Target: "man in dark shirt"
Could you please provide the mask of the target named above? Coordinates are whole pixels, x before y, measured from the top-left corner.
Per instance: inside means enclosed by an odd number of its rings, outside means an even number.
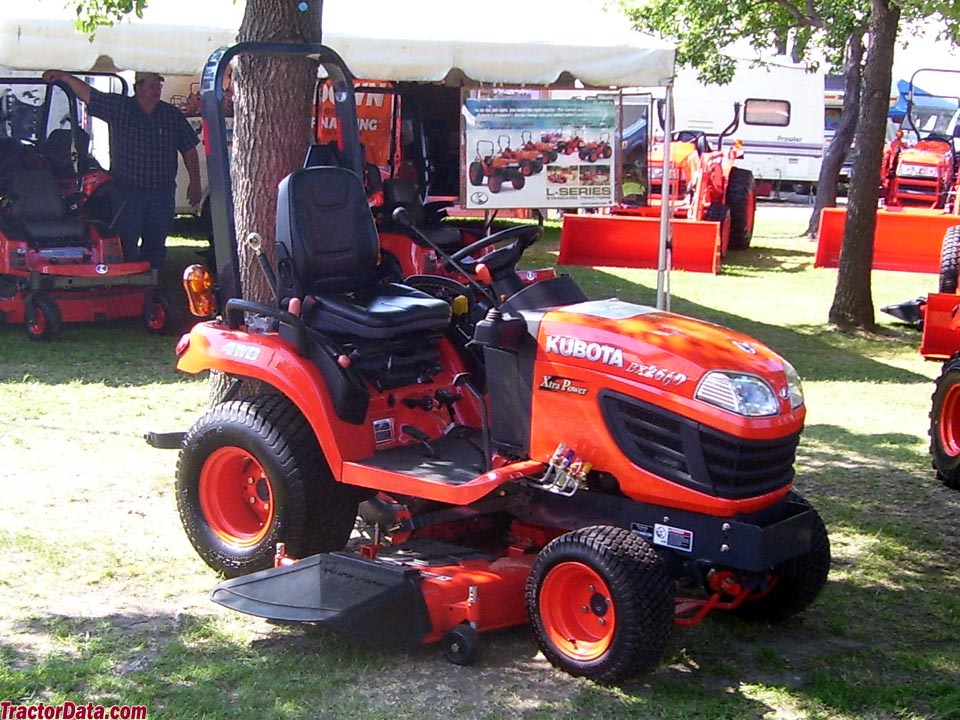
[[[197,148],[198,138],[180,110],[160,99],[164,79],[158,73],[136,72],[133,97],[101,92],[75,76],[60,70],[48,70],[42,75],[46,83],[62,82],[67,84],[78,98],[87,104],[91,115],[106,120],[110,130],[110,172],[114,179],[114,204],[118,214],[115,226],[120,236],[127,261],[148,260],[153,268],[161,268],[166,255],[165,243],[175,217],[175,194],[178,165],[177,154],[181,153],[190,178],[187,193],[188,201],[196,206],[202,197]]]

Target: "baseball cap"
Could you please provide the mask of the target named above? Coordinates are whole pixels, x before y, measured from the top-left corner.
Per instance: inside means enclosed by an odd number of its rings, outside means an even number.
[[[138,84],[144,81],[152,79],[157,79],[161,82],[164,82],[164,77],[158,73],[154,72],[135,72],[135,80],[134,84]]]

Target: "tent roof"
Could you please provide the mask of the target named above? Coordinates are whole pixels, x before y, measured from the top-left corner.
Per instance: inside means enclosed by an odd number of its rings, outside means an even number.
[[[357,77],[413,81],[439,81],[544,85],[577,79],[590,86],[656,86],[665,84],[674,74],[674,49],[669,44],[631,30],[626,19],[584,2],[574,16],[562,17],[551,0],[492,0],[470,5],[440,0],[324,0],[324,42],[339,52]],[[23,3],[0,16],[0,65],[15,69],[122,70],[153,70],[168,74],[197,75],[213,49],[234,43],[243,10],[243,1],[215,0],[192,1],[154,0],[142,20],[134,18],[111,28],[101,28],[92,42],[73,28],[73,19],[61,0],[49,0],[35,4]]]

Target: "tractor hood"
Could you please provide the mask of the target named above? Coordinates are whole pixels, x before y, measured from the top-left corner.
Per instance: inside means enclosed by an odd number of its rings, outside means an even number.
[[[548,311],[540,320],[537,336],[542,358],[564,376],[597,373],[606,374],[613,385],[644,386],[655,394],[667,393],[691,400],[704,395],[697,390],[711,371],[720,371],[728,377],[747,376],[763,379],[775,398],[776,410],[766,415],[803,417],[802,395],[794,370],[784,359],[753,338],[710,323],[636,304],[611,299],[584,302]],[[718,388],[727,381],[721,377]]]

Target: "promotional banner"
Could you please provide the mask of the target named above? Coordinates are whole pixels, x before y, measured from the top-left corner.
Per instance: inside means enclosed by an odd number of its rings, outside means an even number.
[[[464,190],[466,207],[480,209],[517,208],[572,208],[609,206],[615,202],[615,169],[617,161],[617,106],[612,98],[569,99],[529,99],[498,97],[494,98],[467,98],[463,111],[467,162]]]
[[[392,84],[388,82],[356,79],[355,85],[358,89],[356,93],[357,114],[360,139],[365,149],[365,160],[384,169],[390,166],[392,120],[395,97],[390,91]],[[334,105],[332,84],[328,81],[319,84],[318,91],[319,112],[314,113],[320,120],[315,130],[317,139],[319,143],[334,142],[338,140],[336,111]]]

